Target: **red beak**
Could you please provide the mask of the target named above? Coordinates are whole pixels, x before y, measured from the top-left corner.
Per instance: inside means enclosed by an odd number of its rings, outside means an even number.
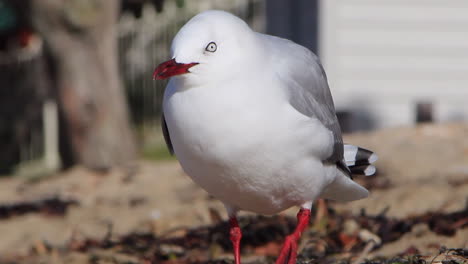
[[[168,61],[167,61],[160,64],[155,70],[153,74],[153,79],[160,80],[168,78],[174,76],[184,74],[189,72],[189,68],[190,68],[198,64],[199,63],[190,63],[186,64],[182,63],[178,63],[173,59]]]

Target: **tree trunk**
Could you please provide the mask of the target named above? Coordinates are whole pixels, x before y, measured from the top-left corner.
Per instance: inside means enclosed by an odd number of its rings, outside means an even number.
[[[62,125],[62,150],[69,149],[69,153],[63,152],[61,156],[66,165],[81,164],[94,169],[107,169],[114,166],[125,165],[134,161],[136,154],[134,139],[129,125],[127,105],[125,100],[118,73],[116,24],[118,16],[119,0],[31,0],[33,25],[43,37],[52,59],[52,67],[57,93]]]

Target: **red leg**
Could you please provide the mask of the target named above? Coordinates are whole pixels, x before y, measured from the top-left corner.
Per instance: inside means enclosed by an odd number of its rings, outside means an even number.
[[[240,241],[242,237],[242,233],[237,220],[235,216],[229,219],[230,227],[230,239],[232,243],[234,252],[235,264],[240,264]]]
[[[305,229],[308,226],[311,212],[310,209],[301,208],[297,215],[297,219],[298,221],[297,226],[293,233],[287,236],[286,238],[279,256],[275,264],[295,264],[297,255],[297,242],[301,236],[302,233]]]

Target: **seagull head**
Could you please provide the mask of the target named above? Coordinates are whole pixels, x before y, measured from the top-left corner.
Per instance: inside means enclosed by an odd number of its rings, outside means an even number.
[[[171,55],[172,59],[160,64],[154,71],[153,78],[158,80],[165,79],[175,76],[191,82],[201,82],[205,83],[210,81],[227,79],[250,66],[249,59],[249,55],[255,50],[255,34],[243,20],[227,12],[214,10],[211,10],[200,13],[194,17],[182,27],[173,40],[171,48]]]

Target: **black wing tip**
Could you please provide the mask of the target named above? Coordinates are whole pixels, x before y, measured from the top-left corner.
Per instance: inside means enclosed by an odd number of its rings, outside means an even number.
[[[161,120],[161,125],[164,138],[168,149],[170,154],[173,156],[174,156],[174,151],[172,143],[169,132],[165,118],[164,113],[162,113]]]

